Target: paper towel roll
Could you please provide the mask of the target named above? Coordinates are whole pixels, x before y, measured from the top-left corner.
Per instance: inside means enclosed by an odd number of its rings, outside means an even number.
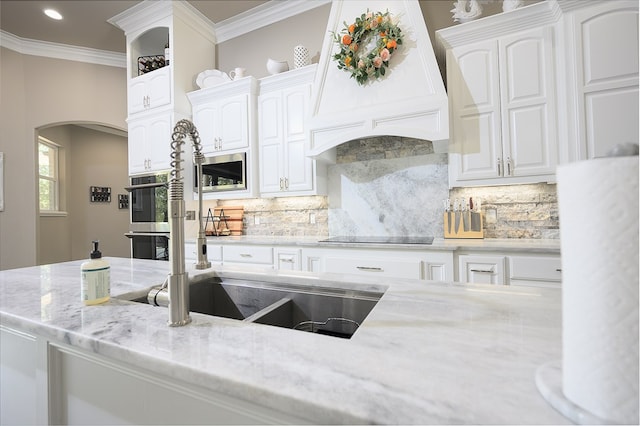
[[[639,350],[638,346],[639,294],[638,156],[605,158],[567,164],[559,167],[557,171],[563,283],[563,354],[562,365],[563,393],[573,403],[606,421],[614,423],[639,423]]]

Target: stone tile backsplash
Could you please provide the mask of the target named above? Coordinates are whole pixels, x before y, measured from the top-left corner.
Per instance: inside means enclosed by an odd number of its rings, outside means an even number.
[[[559,239],[559,226],[556,184],[537,184],[448,189],[447,155],[434,153],[431,141],[385,136],[348,142],[337,147],[337,163],[328,168],[328,196],[314,196],[228,200],[204,202],[205,214],[208,208],[227,205],[242,205],[244,209],[244,234],[259,236],[393,235],[424,235],[443,236],[442,200],[448,198],[480,199],[485,222],[485,238],[518,238]],[[186,236],[197,236],[197,221],[187,221],[185,226]],[[187,210],[197,209],[197,202],[187,202]]]

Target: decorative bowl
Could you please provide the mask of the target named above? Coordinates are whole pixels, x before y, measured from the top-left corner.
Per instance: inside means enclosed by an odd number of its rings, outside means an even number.
[[[270,74],[272,75],[280,73],[289,70],[289,66],[287,61],[279,61],[269,58],[266,64],[267,69]]]

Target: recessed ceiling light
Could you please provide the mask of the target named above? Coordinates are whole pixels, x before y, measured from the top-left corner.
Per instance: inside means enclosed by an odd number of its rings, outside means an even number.
[[[61,14],[55,10],[53,9],[45,9],[44,12],[47,16],[55,20],[62,20],[63,18]]]

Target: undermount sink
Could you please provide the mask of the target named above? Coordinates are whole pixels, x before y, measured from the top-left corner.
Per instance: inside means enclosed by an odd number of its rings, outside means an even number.
[[[298,330],[346,338],[350,338],[356,331],[379,300],[383,293],[359,290],[297,285],[235,279],[222,279],[215,277],[190,282],[189,291],[189,310],[197,313]],[[146,296],[132,299],[133,302],[149,303]]]

